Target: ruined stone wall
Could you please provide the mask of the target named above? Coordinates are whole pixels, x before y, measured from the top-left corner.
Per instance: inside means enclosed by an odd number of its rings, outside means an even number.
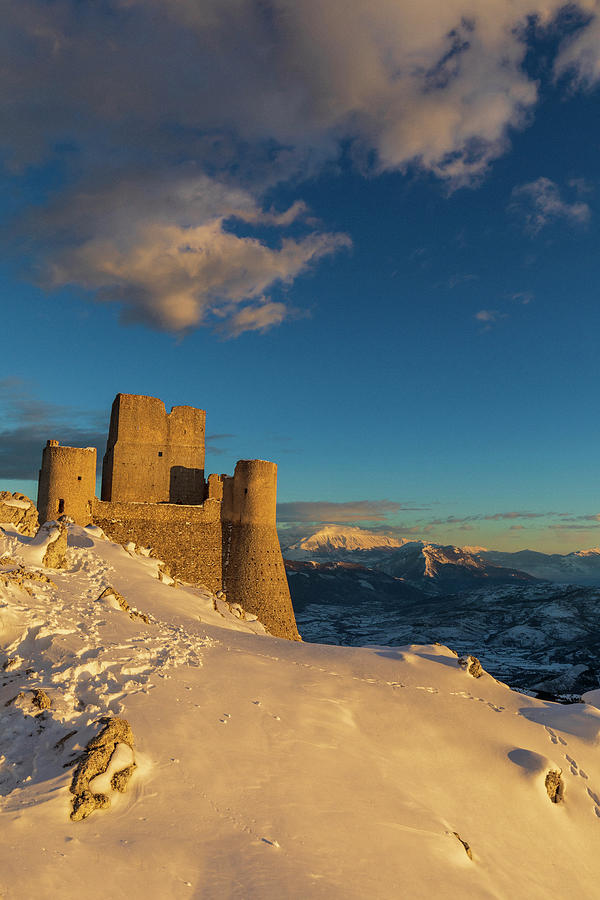
[[[204,498],[205,416],[205,411],[186,406],[175,406],[168,415],[161,399],[138,395],[118,394],[113,404],[106,452],[103,460],[102,499],[108,501],[141,502],[165,502],[189,504],[201,504]]]
[[[275,530],[264,526],[223,523],[223,543],[225,568],[224,587],[228,602],[238,602],[245,611],[255,614],[273,636],[299,641],[299,636],[280,547]]]
[[[132,541],[139,546],[151,548],[153,556],[162,560],[168,565],[173,575],[190,582],[200,582],[214,592],[222,588],[222,569],[220,501],[211,498],[201,506],[191,506],[175,504],[153,504],[147,503],[94,501],[92,510],[94,524],[100,526],[110,539],[122,544]]]
[[[72,517],[78,525],[88,525],[91,521],[91,504],[95,495],[96,469],[96,448],[77,448],[60,446],[58,441],[49,440],[42,453],[42,464],[39,474],[37,509],[41,523],[56,519],[63,514]]]
[[[237,463],[234,476],[225,480],[222,515],[223,521],[223,582],[228,601],[239,602],[243,609],[258,616],[272,635],[299,641],[298,632],[279,542],[275,527],[276,509],[277,466],[273,463],[261,460],[242,460]]]
[[[163,401],[142,395],[118,394],[113,404],[107,446],[103,463],[102,500],[95,499],[95,449],[60,447],[57,441],[50,441],[44,451],[39,484],[38,508],[42,522],[65,514],[73,517],[78,524],[87,525],[91,521],[102,528],[109,538],[123,545],[131,541],[139,546],[150,547],[153,555],[165,561],[174,575],[186,581],[202,583],[214,592],[224,588],[229,602],[238,602],[245,610],[258,616],[272,634],[291,639],[299,638],[275,525],[277,465],[263,460],[242,460],[237,463],[234,476],[212,475],[204,486],[205,411],[178,405],[167,415]]]

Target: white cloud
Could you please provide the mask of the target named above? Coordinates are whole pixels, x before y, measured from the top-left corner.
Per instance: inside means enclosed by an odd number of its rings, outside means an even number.
[[[50,6],[42,0],[21,0],[3,12],[5,96],[0,111],[16,153],[33,153],[32,143],[42,145],[72,131],[75,114],[79,135],[89,140],[100,121],[105,128],[103,139],[123,138],[139,147],[150,139],[167,156],[174,148],[204,153],[199,135],[231,133],[251,144],[271,139],[305,156],[307,151],[321,157],[336,155],[339,139],[354,139],[377,154],[381,168],[401,168],[413,161],[443,177],[460,181],[478,176],[507,146],[508,128],[522,126],[537,97],[537,84],[522,67],[526,51],[525,26],[533,18],[547,25],[564,6],[564,0],[421,0],[420,4],[387,0],[273,0],[269,3],[239,0],[119,0],[108,13],[104,4],[89,5],[84,16],[72,0],[58,0]],[[587,45],[593,45],[595,22],[561,54],[561,66],[571,59],[583,64]],[[592,8],[592,0],[581,0],[578,6]],[[22,59],[31,63],[24,73]]]
[[[579,0],[576,6],[586,11],[592,18],[585,29],[578,31],[564,44],[555,62],[555,72],[557,76],[572,75],[580,85],[591,86],[595,85],[600,78],[600,19],[598,15],[599,7],[597,0]]]
[[[477,321],[490,324],[495,322],[502,317],[500,313],[496,310],[483,309],[474,314]]]
[[[94,292],[99,300],[122,303],[126,319],[144,322],[164,330],[179,331],[206,324],[219,324],[220,330],[235,336],[249,329],[262,331],[285,320],[290,311],[283,302],[272,302],[266,294],[277,284],[289,284],[313,263],[351,243],[346,235],[312,233],[293,239],[281,235],[281,229],[302,217],[306,209],[299,202],[283,213],[263,212],[250,194],[203,177],[162,186],[153,193],[144,193],[137,182],[120,185],[118,190],[75,196],[69,205],[47,215],[44,228],[61,227],[71,236],[81,227],[80,240],[55,253],[48,266],[46,281],[54,287],[75,284]],[[253,236],[239,235],[226,228],[228,219],[277,229],[276,247]]]
[[[537,233],[546,226],[557,221],[562,220],[572,224],[584,224],[589,221],[591,214],[590,205],[577,199],[571,203],[563,199],[558,184],[545,177],[540,177],[534,181],[515,187],[512,192],[510,208],[523,218],[527,230],[533,234]]]
[[[524,126],[538,98],[538,85],[524,68],[528,23],[549,25],[564,6],[564,0],[430,0],[417,3],[388,0],[126,0],[82,4],[73,0],[23,0],[4,6],[0,45],[3,78],[0,90],[0,150],[15,170],[59,156],[68,185],[78,180],[79,193],[59,192],[49,213],[30,219],[30,232],[51,264],[55,284],[71,282],[126,304],[129,315],[169,328],[188,328],[227,315],[234,333],[244,322],[258,330],[284,317],[284,310],[266,293],[278,282],[289,284],[306,266],[348,242],[341,235],[296,234],[278,244],[230,234],[225,223],[232,214],[247,223],[279,229],[310,223],[300,200],[284,212],[262,209],[268,188],[286,179],[307,177],[338,156],[341,144],[350,144],[354,161],[382,170],[421,168],[455,186],[476,182],[507,147],[511,129]],[[594,19],[562,48],[555,72],[575,71],[582,82],[594,82],[598,73],[598,19]],[[550,188],[526,197],[533,204],[532,227],[537,230],[554,216],[583,222],[588,214],[585,202],[565,203]],[[596,0],[582,0],[576,6],[593,13]],[[249,301],[254,312],[239,309]]]

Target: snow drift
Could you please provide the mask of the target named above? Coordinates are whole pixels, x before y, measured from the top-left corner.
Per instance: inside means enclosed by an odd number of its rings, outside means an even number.
[[[2,831],[0,890],[1,898],[187,898],[356,898],[441,897],[498,898],[597,897],[599,880],[600,782],[598,691],[585,703],[561,706],[515,693],[486,673],[475,679],[450,650],[439,645],[359,649],[294,643],[267,636],[261,626],[200,588],[163,582],[157,561],[110,543],[98,529],[70,526],[66,570],[52,571],[25,561],[31,539],[8,529],[0,537],[0,816]],[[126,793],[110,791],[110,806],[80,821],[71,821],[73,769],[107,716],[125,718],[134,737],[135,768]],[[35,691],[44,691],[51,704],[42,709],[31,702]]]

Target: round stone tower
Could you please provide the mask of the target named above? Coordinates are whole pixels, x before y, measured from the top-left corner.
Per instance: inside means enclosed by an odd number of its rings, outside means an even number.
[[[37,506],[41,523],[56,519],[63,514],[72,517],[78,525],[87,525],[92,521],[91,504],[95,496],[96,472],[96,448],[77,448],[62,446],[55,440],[48,440],[42,456],[42,464],[39,474],[38,499]]]
[[[225,481],[223,503],[223,579],[228,601],[239,603],[246,612],[255,614],[273,635],[299,641],[299,636],[275,525],[276,511],[277,465],[263,460],[240,460],[236,465],[234,477]]]

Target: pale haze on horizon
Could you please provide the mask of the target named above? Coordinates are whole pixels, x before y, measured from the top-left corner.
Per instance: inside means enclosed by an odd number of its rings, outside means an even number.
[[[288,540],[327,524],[354,525],[399,537],[507,550],[527,548],[564,553],[600,545],[600,481],[598,474],[598,306],[600,2],[425,0],[419,4],[381,0],[275,0],[260,4],[247,0],[92,2],[24,0],[3,10],[1,117],[3,366],[0,370],[0,488],[34,495],[42,448],[48,438],[104,451],[111,401],[117,392],[138,393],[207,409],[207,472],[231,471],[238,458],[265,458],[279,464],[279,527]]]

